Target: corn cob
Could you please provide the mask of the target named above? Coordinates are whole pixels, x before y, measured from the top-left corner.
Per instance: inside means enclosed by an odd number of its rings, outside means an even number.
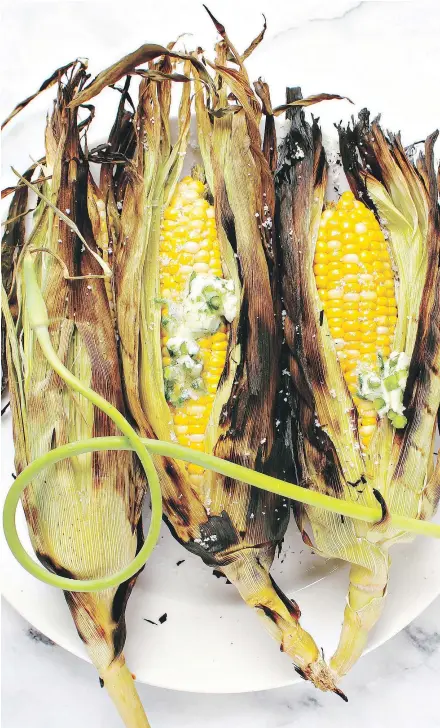
[[[204,184],[199,180],[187,176],[179,184],[169,206],[165,211],[162,223],[160,250],[160,289],[162,299],[169,300],[174,304],[182,304],[192,276],[202,275],[214,282],[223,280],[220,246],[217,239],[214,208],[204,197]],[[198,383],[199,392],[192,390],[192,399],[188,392],[180,407],[170,393],[167,397],[176,403],[170,405],[177,439],[182,444],[201,451],[205,450],[205,433],[221,375],[225,366],[229,338],[226,325],[219,320],[216,332],[198,338],[196,345],[200,348],[192,359],[194,363],[195,379],[191,384]],[[162,313],[162,361],[165,378],[172,368],[172,353],[169,348],[170,335],[163,323],[169,319],[169,311],[166,307]],[[190,463],[187,467],[191,483],[199,487],[203,481],[203,469]],[[221,299],[215,290],[210,300],[211,311],[220,309]]]
[[[309,125],[300,111],[289,111],[292,123],[281,152],[276,182],[281,236],[283,298],[286,311],[285,326],[292,379],[295,385],[300,433],[297,443],[297,460],[302,486],[370,506],[377,497],[382,506],[383,519],[374,526],[338,517],[313,507],[296,507],[296,517],[306,543],[312,543],[304,515],[311,525],[314,547],[325,556],[339,557],[351,563],[349,593],[339,645],[330,663],[335,679],[346,674],[363,651],[370,630],[380,616],[388,581],[390,545],[409,536],[406,532],[391,527],[388,512],[424,519],[432,516],[440,496],[439,465],[433,465],[433,444],[440,399],[440,309],[438,188],[433,165],[433,135],[425,142],[425,153],[414,164],[407,156],[398,137],[385,135],[376,121],[370,127],[367,112],[363,112],[354,128],[339,128],[342,159],[353,195],[344,194],[338,204],[322,215],[326,182],[326,162],[318,122]],[[342,261],[343,240],[340,236],[344,223],[349,224],[344,211],[347,204],[354,208],[352,215],[362,215],[370,242],[377,241],[386,269],[370,260],[375,289],[369,290],[362,275],[360,238],[354,240],[359,248],[345,253],[351,257]],[[386,396],[391,395],[400,412],[395,412],[383,401],[376,401],[369,388],[370,381]],[[358,329],[352,329],[350,316],[333,316],[335,307],[349,312],[358,300]],[[351,368],[352,350],[347,349],[345,331],[354,331],[358,364]],[[371,334],[376,351],[362,351],[361,322]],[[374,305],[372,319],[361,313],[360,302],[370,297]],[[387,338],[377,340],[383,316],[388,315]],[[339,241],[334,268],[331,263],[330,242],[335,238]],[[385,298],[393,303],[378,311],[377,299]],[[371,407],[371,419],[365,427],[365,407]],[[380,232],[379,223],[386,224],[386,236]],[[338,288],[331,288],[328,280],[336,280]],[[367,321],[373,320],[376,327],[368,330]],[[289,90],[288,101],[298,92]],[[378,296],[387,289],[392,295]],[[333,306],[333,300],[347,305]],[[355,269],[358,280],[350,278]],[[370,355],[380,355],[377,363]],[[339,229],[332,238],[332,227]],[[316,258],[322,253],[330,258]]]
[[[27,254],[35,257],[38,278],[48,309],[50,337],[60,359],[81,381],[103,395],[122,412],[124,407],[113,324],[87,211],[87,198],[94,193],[88,187],[88,167],[80,146],[76,112],[66,108],[76,92],[85,82],[86,67],[78,62],[67,79],[60,81],[55,109],[47,124],[45,172],[51,179],[40,191],[45,197],[39,202],[30,239],[26,241]],[[28,486],[23,496],[23,504],[33,547],[40,561],[52,572],[75,579],[85,579],[106,576],[119,570],[132,561],[142,541],[140,505],[145,484],[131,455],[104,452],[78,456],[49,468]],[[92,408],[89,401],[72,393],[55,374],[40,348],[26,309],[27,291],[21,266],[16,267],[18,316],[15,322],[3,288],[2,307],[7,326],[7,351],[17,472],[21,473],[30,462],[60,445],[90,436],[117,434],[113,422]],[[126,726],[136,728],[147,727],[148,723],[123,655],[125,639],[125,606],[135,582],[135,577],[118,587],[95,593],[65,592],[65,597],[79,634]],[[71,226],[76,222],[86,237],[78,238]],[[76,280],[67,280],[65,271]]]
[[[358,409],[360,438],[364,448],[368,447],[376,427],[377,411],[371,403],[356,396],[358,391],[359,367],[362,362],[367,367],[375,369],[379,352],[385,358],[390,356],[397,316],[394,275],[390,256],[383,233],[373,213],[362,202],[355,199],[351,190],[342,194],[338,203],[324,211],[320,224],[314,260],[315,279],[320,299],[328,321],[329,328],[337,349],[337,354],[349,390]]]

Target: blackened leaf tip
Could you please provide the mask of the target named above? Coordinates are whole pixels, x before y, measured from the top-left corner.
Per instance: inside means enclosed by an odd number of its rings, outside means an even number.
[[[223,38],[226,33],[225,27],[216,19],[209,9],[204,3],[203,6],[207,12],[214,24],[218,33],[219,33]]]

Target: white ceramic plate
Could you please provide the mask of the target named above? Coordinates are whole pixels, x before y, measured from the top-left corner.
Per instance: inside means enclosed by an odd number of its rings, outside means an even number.
[[[125,652],[130,668],[142,683],[184,691],[222,693],[255,691],[293,684],[299,680],[290,661],[264,631],[256,615],[244,605],[233,586],[227,585],[224,578],[217,579],[199,558],[185,551],[172,537],[164,524],[160,541],[130,597],[127,612],[128,635]],[[275,562],[272,573],[286,594],[298,602],[303,614],[302,623],[329,654],[336,645],[345,602],[348,574],[347,565],[314,556],[302,542],[292,522],[280,556]],[[371,636],[369,649],[373,649],[394,635],[425,609],[440,592],[440,541],[419,537],[413,543],[395,547],[388,595],[383,615]],[[58,644],[84,659],[88,658],[76,631],[62,593],[35,580],[17,564],[5,543],[2,533],[2,583],[4,596],[27,620]],[[2,460],[1,471],[2,499],[11,482],[14,469],[10,413],[2,419]],[[21,538],[32,554],[23,512],[20,508],[17,521]],[[168,619],[161,625],[157,621],[165,613]],[[157,622],[157,626],[149,623],[146,619]]]
[[[289,661],[262,628],[256,616],[242,602],[234,588],[215,576],[199,559],[178,546],[164,525],[161,540],[130,598],[127,611],[128,634],[125,653],[131,670],[144,683],[184,691],[222,693],[254,691],[294,684],[299,679]],[[250,60],[252,79],[263,69],[272,88],[272,100],[281,104],[285,84],[302,83],[306,94],[320,91],[345,93],[362,103],[377,104],[373,111],[386,110],[385,119],[393,129],[404,119],[404,143],[422,138],[435,127],[437,113],[432,95],[425,95],[423,113],[407,102],[405,89],[412,66],[406,62],[405,40],[399,27],[393,49],[395,89],[400,82],[399,90],[389,102],[390,84],[380,82],[384,61],[382,54],[371,52],[377,46],[388,47],[386,14],[393,11],[365,7],[335,23],[306,23],[299,32],[297,18],[286,19],[285,32],[280,25],[275,42],[267,42]],[[275,561],[272,573],[284,591],[301,605],[303,624],[330,655],[337,642],[345,601],[349,568],[345,564],[326,562],[310,553],[291,522],[280,558]],[[369,650],[374,649],[409,623],[440,593],[440,542],[420,537],[410,544],[395,547],[387,600],[382,618],[370,636]],[[62,647],[87,660],[86,653],[78,637],[62,594],[30,577],[14,560],[2,537],[3,594],[27,620]],[[31,111],[26,110],[17,125],[6,130],[4,150],[7,162],[24,169],[30,152],[35,159],[40,155],[44,114],[36,114],[40,99]],[[3,499],[14,470],[10,414],[2,418],[1,494]],[[332,102],[313,111],[329,123],[352,114],[353,107]],[[227,26],[238,46],[245,47],[245,25],[232,21]],[[423,78],[417,77],[418,90],[429,89],[429,70],[437,66],[425,58]],[[417,16],[410,40],[424,52],[423,34],[429,32],[425,25],[417,32]],[[20,536],[31,551],[23,513],[20,508],[18,523]],[[368,57],[369,74],[359,73],[354,58]],[[108,126],[98,114],[96,130],[104,132]],[[168,621],[156,626],[144,620],[157,621],[165,613]],[[143,36],[131,41],[126,50],[146,40]],[[345,61],[335,51],[335,47],[344,47]],[[93,71],[100,70],[99,57],[95,57]],[[13,95],[14,103],[30,89]],[[408,7],[399,4],[399,13],[409,13]],[[226,23],[228,13],[216,13]],[[426,47],[435,48],[434,37],[430,44],[426,38]],[[153,36],[161,42],[168,42],[168,37]],[[103,109],[108,99],[102,94]],[[360,21],[364,33],[357,33]],[[49,71],[56,66],[50,59]],[[4,184],[14,182],[10,176]]]

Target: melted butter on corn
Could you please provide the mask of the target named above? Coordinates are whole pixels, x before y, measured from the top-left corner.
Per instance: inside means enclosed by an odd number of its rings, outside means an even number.
[[[192,275],[214,276],[223,280],[220,246],[217,237],[214,208],[204,197],[204,186],[202,182],[186,176],[178,185],[169,207],[165,210],[161,229],[159,274],[161,298],[179,304],[183,302]],[[202,391],[195,399],[188,399],[179,406],[170,406],[176,435],[179,443],[202,452],[205,448],[205,432],[222,372],[225,364],[229,338],[227,325],[224,321],[214,334],[197,339],[198,350],[197,359],[203,365],[201,373]],[[162,327],[161,336],[163,369],[173,362],[167,346],[170,336],[165,327]],[[188,464],[187,468],[193,485],[201,484],[204,469],[196,465]],[[168,308],[163,308],[162,320],[168,315]]]
[[[321,219],[314,261],[314,273],[319,294],[337,350],[337,354],[348,386],[358,410],[359,418],[359,433],[363,447],[367,448],[373,435],[377,421],[377,412],[372,403],[357,397],[359,368],[376,369],[378,351],[386,358],[390,355],[397,318],[397,312],[392,264],[384,236],[373,213],[349,191],[342,194],[337,204],[324,211]]]

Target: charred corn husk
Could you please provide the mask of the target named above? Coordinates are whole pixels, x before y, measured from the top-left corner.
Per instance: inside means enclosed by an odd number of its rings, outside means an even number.
[[[173,65],[168,55],[150,67],[141,84],[135,120],[136,150],[121,179],[114,180],[113,195],[122,205],[119,241],[114,259],[117,324],[129,320],[131,325],[120,332],[127,402],[142,435],[181,443],[256,469],[274,473],[273,461],[282,457],[283,447],[275,442],[275,415],[281,330],[276,289],[276,257],[272,225],[274,209],[273,174],[263,151],[259,128],[262,106],[250,87],[243,61],[226,36],[217,48],[213,79],[195,55],[184,59],[183,76],[193,77],[199,143],[204,168],[180,180],[188,140],[191,92],[188,84],[182,85],[176,142],[172,147],[169,117]],[[284,537],[289,511],[285,499],[190,465],[159,456],[155,459],[163,490],[165,517],[174,535],[188,549],[222,572],[233,582],[245,601],[254,608],[303,676],[330,690],[334,685],[317,646],[299,624],[299,608],[272,582],[269,572],[277,544]],[[228,52],[241,60],[239,73],[227,66]],[[106,74],[109,79],[126,64],[124,59]],[[98,76],[94,90],[99,91],[101,81]],[[238,100],[231,104],[229,92]],[[86,98],[94,93],[93,83]]]
[[[390,545],[409,536],[389,525],[388,511],[426,520],[434,513],[440,494],[439,464],[434,467],[433,447],[440,396],[440,283],[438,259],[440,249],[438,191],[433,159],[434,135],[427,139],[424,152],[414,161],[406,154],[399,137],[384,134],[377,121],[370,126],[366,111],[354,127],[340,128],[340,144],[343,164],[351,189],[323,213],[327,165],[318,122],[307,123],[301,111],[290,111],[291,127],[283,145],[276,179],[282,258],[282,292],[286,312],[285,331],[290,357],[290,369],[296,393],[299,430],[296,447],[302,486],[370,506],[377,499],[382,504],[383,519],[375,526],[336,517],[320,509],[296,507],[296,517],[305,540],[325,555],[344,559],[351,563],[349,593],[339,645],[330,662],[335,678],[345,675],[364,650],[369,631],[380,616],[387,588]],[[312,528],[307,534],[306,514]],[[295,98],[296,90],[291,90],[288,99]]]
[[[54,111],[47,124],[44,176],[52,179],[43,183],[39,190],[50,203],[40,198],[29,240],[19,239],[34,260],[38,281],[47,307],[50,338],[59,358],[77,378],[103,396],[123,413],[124,407],[113,320],[102,274],[104,265],[87,210],[87,201],[95,197],[87,164],[80,144],[77,114],[66,107],[87,77],[85,66],[79,62],[60,83]],[[142,543],[140,503],[144,489],[144,480],[131,454],[110,452],[79,455],[49,467],[28,486],[23,496],[23,504],[33,548],[41,563],[58,575],[78,579],[93,579],[113,574],[131,562]],[[21,473],[32,461],[61,445],[93,436],[118,434],[115,425],[86,399],[73,393],[55,373],[40,346],[26,309],[27,292],[22,265],[16,263],[15,272],[17,308],[13,310],[3,287],[2,307],[6,322],[8,367],[17,473]],[[132,728],[148,727],[148,723],[123,655],[126,632],[125,607],[135,581],[136,577],[116,588],[96,593],[64,592],[79,635],[126,726]],[[78,225],[83,241],[72,231],[71,224]]]

